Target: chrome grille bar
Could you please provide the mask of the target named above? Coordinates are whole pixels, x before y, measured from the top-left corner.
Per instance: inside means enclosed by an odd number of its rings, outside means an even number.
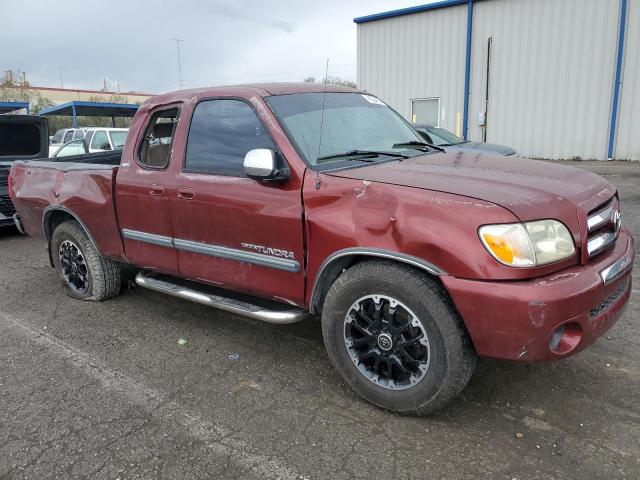
[[[611,200],[607,206],[603,209],[588,217],[587,221],[588,231],[590,232],[594,231],[608,223],[612,217],[612,213],[614,206],[615,201]]]

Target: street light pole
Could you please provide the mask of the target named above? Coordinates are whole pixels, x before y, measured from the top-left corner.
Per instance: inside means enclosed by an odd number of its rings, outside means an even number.
[[[178,76],[179,74],[179,89],[183,89],[184,88],[184,84],[182,76],[181,66],[180,49],[180,42],[184,42],[182,41],[184,40],[176,38],[171,39],[176,42],[177,54]]]

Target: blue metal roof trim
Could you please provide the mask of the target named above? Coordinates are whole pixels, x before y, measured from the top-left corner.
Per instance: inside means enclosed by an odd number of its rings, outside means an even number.
[[[357,24],[369,22],[382,19],[389,18],[438,9],[454,6],[467,4],[469,0],[443,0],[443,1],[395,10],[354,18],[353,21]]]
[[[86,108],[109,109],[131,110],[133,114],[139,107],[139,105],[131,104],[114,103],[106,102],[71,101],[41,110],[37,115],[66,115],[63,111],[67,109],[76,109],[84,107]],[[111,116],[111,113],[104,113],[104,116]]]

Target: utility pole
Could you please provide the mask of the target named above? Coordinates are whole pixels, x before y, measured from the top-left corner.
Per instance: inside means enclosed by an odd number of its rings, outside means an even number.
[[[179,85],[179,89],[183,89],[184,87],[184,83],[182,77],[181,65],[180,50],[180,42],[183,42],[184,40],[176,38],[171,39],[176,42],[177,52],[177,63],[178,67]]]
[[[61,88],[64,88],[62,72],[62,70],[66,67],[62,66],[58,66],[60,82]]]

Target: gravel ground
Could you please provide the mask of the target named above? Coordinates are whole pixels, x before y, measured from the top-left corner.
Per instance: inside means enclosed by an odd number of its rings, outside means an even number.
[[[0,478],[287,478],[331,479],[364,478],[467,479],[640,479],[640,330],[640,269],[636,265],[631,302],[622,320],[592,347],[568,360],[546,364],[523,365],[481,360],[468,387],[447,409],[429,419],[404,417],[379,410],[356,397],[332,368],[323,347],[319,322],[312,320],[289,326],[271,326],[137,288],[105,303],[80,302],[67,297],[48,263],[42,242],[5,230],[0,239]],[[640,239],[640,163],[611,164],[580,162],[573,165],[600,173],[619,187],[626,223]],[[179,337],[188,341],[183,347],[177,344]]]

